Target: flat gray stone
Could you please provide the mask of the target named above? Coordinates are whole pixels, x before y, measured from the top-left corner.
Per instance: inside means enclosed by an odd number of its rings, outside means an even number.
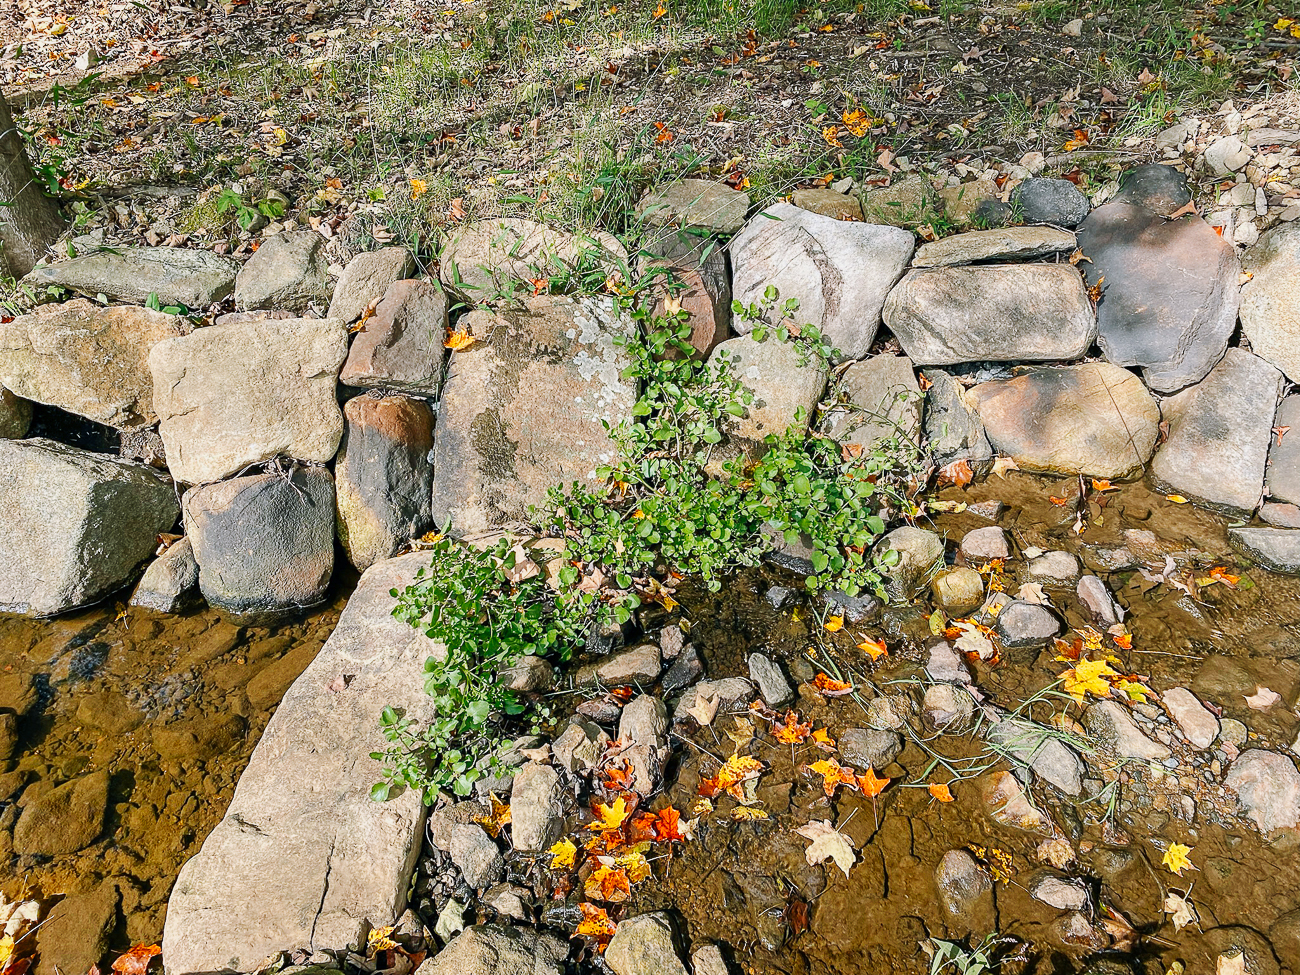
[[[421,847],[425,817],[421,796],[410,789],[382,804],[368,796],[379,769],[369,755],[385,747],[376,715],[389,704],[419,723],[433,718],[432,699],[423,691],[423,666],[428,648],[411,640],[412,628],[392,616],[391,588],[403,589],[428,562],[427,553],[413,553],[375,565],[364,573],[330,638],[288,692],[270,720],[239,781],[226,814],[181,871],[169,898],[163,942],[169,975],[255,970],[265,958],[290,947],[339,951],[363,937],[365,928],[395,924],[405,909],[407,888]]]
[[[270,309],[302,312],[312,303],[325,304],[331,300],[333,285],[328,274],[328,260],[325,253],[325,240],[315,230],[282,232],[266,239],[239,271],[235,284],[235,305],[240,310]]]
[[[903,356],[877,355],[851,365],[843,374],[840,385],[841,403],[829,411],[829,434],[843,445],[859,445],[868,453],[881,441],[895,441],[905,446],[920,446],[922,395],[910,360]]]
[[[1273,572],[1291,575],[1300,575],[1300,529],[1253,527],[1229,527],[1228,532],[1229,543],[1235,550],[1257,564]]]
[[[406,247],[388,247],[358,255],[349,262],[335,285],[327,317],[350,324],[360,317],[371,303],[381,299],[391,284],[410,277],[416,270],[414,258]]]
[[[567,942],[550,933],[540,932],[533,928],[498,925],[480,925],[466,928],[452,939],[440,952],[424,961],[416,971],[416,975],[562,975],[568,950]]]
[[[815,214],[786,203],[778,203],[751,219],[730,244],[733,297],[746,305],[760,301],[768,286],[776,287],[778,310],[788,299],[797,299],[798,307],[791,317],[796,325],[812,324],[847,358],[856,359],[867,355],[878,330],[887,294],[901,276],[914,250],[913,235],[898,228],[842,221]],[[750,320],[739,318],[732,323],[737,333],[746,334],[754,327]]]
[[[533,280],[557,276],[567,277],[580,268],[593,265],[626,277],[628,273],[628,254],[616,238],[604,232],[592,235],[574,234],[522,218],[496,218],[466,223],[452,234],[440,258],[441,281],[448,289],[471,303],[483,303],[498,297],[523,297],[534,293]]]
[[[1010,545],[1005,530],[995,524],[987,527],[974,529],[966,534],[960,542],[960,550],[964,558],[969,562],[981,562],[997,559],[1006,559],[1010,557]]]
[[[336,399],[337,376],[347,351],[347,332],[342,323],[332,320],[289,319],[258,321],[201,328],[186,336],[157,343],[148,356],[155,392],[154,401],[169,468],[176,480],[192,484],[216,480],[281,455],[304,461],[328,462],[335,456],[343,431],[343,418]]]
[[[1243,331],[1249,340],[1253,351],[1280,369],[1294,382],[1300,377],[1300,313],[1296,310],[1300,297],[1300,224],[1282,223],[1266,232],[1246,251],[1242,261],[1243,269],[1253,276],[1242,286],[1240,316]]]
[[[1262,521],[1274,527],[1300,529],[1300,506],[1295,504],[1271,503],[1264,503],[1259,507],[1258,516]]]
[[[1047,646],[1061,631],[1060,621],[1049,609],[1037,604],[1013,599],[1005,605],[998,615],[994,628],[1001,643],[1006,649],[1033,649]]]
[[[1127,709],[1116,701],[1100,700],[1092,703],[1084,713],[1083,722],[1089,733],[1104,743],[1120,757],[1151,761],[1162,761],[1172,755],[1169,748],[1152,740],[1141,731]]]
[[[932,681],[946,683],[971,684],[972,680],[971,672],[961,657],[947,641],[942,641],[929,649],[925,666],[926,676]]]
[[[600,663],[584,666],[580,670],[575,682],[582,686],[598,683],[608,686],[651,683],[657,679],[662,669],[660,648],[652,643],[645,643],[626,651],[612,655]]]
[[[505,869],[505,863],[499,849],[481,826],[474,824],[463,824],[452,827],[449,852],[453,862],[461,872],[467,884],[475,890],[484,890],[500,878]]]
[[[1158,490],[1186,497],[1213,510],[1236,516],[1251,514],[1260,503],[1274,418],[1284,376],[1266,361],[1243,350],[1229,349],[1223,359],[1202,382],[1162,401],[1162,413],[1168,425],[1168,438],[1150,462],[1150,476]]]
[[[55,285],[93,298],[102,293],[112,301],[143,303],[155,294],[161,306],[182,305],[191,310],[203,310],[233,293],[240,264],[233,259],[202,250],[159,247],[123,247],[100,251],[33,270],[23,281],[40,289]]]
[[[1027,567],[1027,576],[1029,581],[1054,586],[1074,586],[1080,576],[1081,569],[1079,559],[1071,553],[1057,550],[1047,552],[1030,560]]]
[[[0,522],[0,611],[39,617],[50,616],[97,602],[128,582],[139,566],[155,552],[157,534],[172,530],[179,511],[171,485],[143,466],[42,439],[20,440],[0,440],[0,503],[6,515]]]
[[[884,321],[899,340],[904,352],[918,365],[945,365],[976,361],[1044,361],[1076,359],[1085,353],[1096,335],[1096,319],[1078,272],[1070,265],[1010,265],[934,268],[910,271],[890,293],[884,305]]]
[[[184,537],[172,544],[148,566],[130,599],[130,605],[168,614],[178,613],[189,602],[198,586],[199,571],[189,538]]]
[[[760,343],[749,334],[718,344],[710,358],[711,364],[724,355],[731,360],[731,373],[755,396],[745,415],[737,422],[733,435],[745,440],[760,441],[771,433],[779,435],[792,428],[806,429],[826,386],[829,372],[818,358],[801,362],[799,351],[793,343],[784,342],[770,332]],[[797,420],[800,409],[804,418]]]
[[[684,228],[698,228],[724,234],[735,234],[743,225],[750,203],[748,195],[722,183],[698,179],[683,179],[651,190],[639,203],[636,212],[641,219],[652,226],[674,225]]]
[[[1192,745],[1201,750],[1210,748],[1218,738],[1221,729],[1219,721],[1189,689],[1182,687],[1175,687],[1161,694],[1161,700],[1166,709]]]
[[[1293,829],[1300,825],[1300,773],[1291,757],[1260,749],[1249,749],[1242,752],[1230,767],[1223,784],[1237,794],[1242,812],[1267,836],[1277,829]]]
[[[972,231],[925,243],[918,248],[912,263],[912,267],[925,268],[969,264],[987,261],[1016,261],[1072,252],[1078,244],[1073,232],[1045,226],[1026,226]]]
[[[967,398],[967,391],[955,377],[938,369],[927,369],[924,376],[932,383],[926,394],[924,413],[925,434],[936,466],[941,468],[964,460],[970,467],[973,475],[982,476],[990,471],[994,456],[983,422]]]
[[[438,395],[442,379],[448,312],[447,295],[436,285],[417,280],[399,280],[387,288],[373,315],[354,339],[340,374],[340,382],[353,387],[404,391],[431,397]]]
[[[1300,395],[1293,394],[1285,397],[1278,408],[1273,425],[1274,435],[1270,443],[1266,474],[1266,490],[1268,495],[1281,501],[1293,504],[1300,503]]]
[[[1078,753],[1049,729],[1028,720],[1008,717],[995,713],[989,715],[991,722],[985,736],[999,753],[1028,768],[1038,777],[1068,795],[1077,796],[1082,792],[1084,765]]]
[[[1094,620],[1104,629],[1119,623],[1123,618],[1124,614],[1114,599],[1105,583],[1095,575],[1085,574],[1079,578],[1076,587],[1076,593],[1080,601],[1089,612]]]
[[[780,668],[768,657],[755,651],[747,659],[750,678],[758,689],[761,697],[768,706],[774,708],[783,706],[793,700],[794,692]]]

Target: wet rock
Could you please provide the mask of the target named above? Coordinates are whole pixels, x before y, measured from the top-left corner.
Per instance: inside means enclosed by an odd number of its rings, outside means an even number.
[[[618,737],[626,746],[620,754],[623,759],[630,763],[632,772],[631,789],[642,797],[652,795],[661,786],[663,766],[669,755],[666,739],[668,724],[667,707],[659,697],[643,693],[623,708],[619,721]]]
[[[1087,197],[1069,180],[1048,178],[1030,178],[1017,185],[1011,196],[1011,205],[1025,224],[1045,224],[1074,227],[1083,222],[1089,213],[1090,205]]]
[[[953,924],[970,930],[992,930],[995,925],[992,882],[986,870],[966,850],[949,850],[942,858],[936,868],[935,877],[941,903]]]
[[[344,407],[345,427],[335,467],[337,499],[337,535],[350,561],[362,571],[381,559],[389,558],[414,538],[424,533],[431,523],[432,454],[434,415],[426,402],[396,395],[379,398],[360,396],[349,400]]]
[[[449,848],[452,861],[461,872],[467,884],[475,890],[483,890],[500,879],[505,867],[504,860],[497,846],[480,825],[465,824],[452,827]]]
[[[1161,694],[1161,700],[1165,708],[1191,744],[1199,749],[1209,749],[1220,735],[1220,725],[1218,720],[1197,698],[1189,689],[1181,687],[1176,687]]]
[[[862,769],[882,769],[893,762],[902,751],[903,743],[900,735],[892,731],[875,729],[850,728],[843,731],[837,741],[842,759],[850,764]]]
[[[665,299],[672,296],[687,314],[691,331],[688,340],[699,358],[707,357],[715,347],[729,337],[732,312],[731,281],[724,252],[716,240],[675,234],[643,245],[640,266],[641,275],[653,277],[656,297],[655,315],[666,315]],[[681,354],[665,351],[665,358],[676,358]],[[674,282],[678,288],[670,288],[669,282]]]
[[[1071,366],[1028,368],[1012,379],[985,382],[968,391],[968,398],[978,411],[992,446],[1000,453],[1013,457],[1021,469],[1109,478],[1126,477],[1141,469],[1152,454],[1162,413],[1138,377],[1127,371],[1100,361]]]
[[[152,737],[154,748],[163,760],[176,762],[186,762],[211,758],[222,754],[243,740],[248,723],[237,714],[218,714],[211,716],[201,716],[164,725],[155,724]]]
[[[9,439],[20,439],[26,435],[32,419],[32,407],[30,402],[15,395],[8,389],[0,387],[0,438]]]
[[[576,717],[552,745],[552,753],[555,764],[574,774],[586,774],[598,765],[610,740],[609,735],[596,723]]]
[[[862,221],[863,213],[860,201],[855,197],[828,188],[796,189],[792,195],[792,201],[795,206],[813,213],[839,220],[850,221]]]
[[[666,913],[656,912],[630,918],[621,922],[605,953],[605,961],[616,975],[688,975],[676,951],[671,922]]]
[[[1037,361],[1080,358],[1096,336],[1096,320],[1078,272],[1067,265],[992,265],[922,269],[909,272],[890,293],[884,305],[884,321],[899,340],[903,350],[917,365],[944,365],[975,361]]]
[[[778,289],[778,306],[790,299],[798,299],[797,324],[812,324],[849,359],[861,358],[868,353],[881,322],[881,311],[887,295],[902,274],[915,247],[912,235],[901,229],[841,221],[811,213],[786,203],[777,203],[749,221],[730,244],[734,297],[747,305],[759,301],[769,285]],[[748,333],[753,323],[738,320],[732,324],[738,332]]]
[[[1283,399],[1277,411],[1273,425],[1276,430],[1284,431],[1280,436],[1276,436],[1270,443],[1266,475],[1266,493],[1282,502],[1289,502],[1293,506],[1300,501],[1300,436],[1289,437],[1289,430],[1293,427],[1300,433],[1300,395],[1289,395]]]
[[[89,892],[69,895],[53,907],[36,932],[36,945],[42,971],[49,972],[80,973],[88,972],[104,960],[117,920],[119,892],[115,883],[105,882]]]
[[[191,489],[184,495],[184,523],[199,570],[199,586],[210,606],[234,617],[255,620],[319,604],[324,598],[333,569],[335,506],[333,479],[325,468],[295,468],[288,476],[275,473],[236,478]]]
[[[1204,942],[1211,956],[1218,955],[1215,964],[1216,973],[1221,968],[1226,972],[1235,966],[1223,962],[1233,963],[1238,955],[1243,955],[1242,962],[1247,975],[1279,975],[1280,970],[1274,945],[1255,929],[1244,925],[1225,925],[1205,931]]]
[[[189,537],[184,537],[170,546],[147,567],[130,600],[130,605],[167,614],[179,613],[192,599],[198,586],[199,572]]]
[[[374,313],[354,340],[340,374],[340,381],[352,387],[394,389],[426,396],[436,396],[441,383],[447,322],[447,296],[435,285],[417,280],[400,280],[388,286]]]
[[[1041,872],[1029,880],[1027,885],[1030,896],[1035,900],[1059,910],[1068,911],[1091,912],[1091,895],[1087,885],[1078,879],[1059,876],[1049,872]]]
[[[513,843],[516,849],[527,854],[545,851],[558,840],[563,828],[561,799],[562,793],[559,777],[554,768],[529,761],[515,775],[510,801]]]
[[[1051,227],[1028,226],[999,229],[971,231],[923,244],[918,249],[912,263],[913,267],[923,268],[960,265],[988,261],[1008,261],[1027,260],[1059,253],[1070,253],[1077,245],[1075,234]]]
[[[996,559],[1010,559],[1010,548],[1006,532],[999,526],[994,525],[969,531],[960,541],[960,552],[966,561],[979,563]]]
[[[794,692],[778,665],[765,655],[756,652],[749,655],[747,659],[749,675],[765,703],[770,707],[776,708],[786,704],[794,697]]]
[[[57,856],[73,853],[92,844],[103,831],[108,800],[109,776],[107,771],[102,770],[85,775],[45,792],[38,798],[24,805],[13,832],[13,848],[16,853],[46,856]]]
[[[992,179],[981,178],[975,180],[939,189],[938,194],[943,203],[946,214],[955,227],[963,229],[1000,227],[1008,222],[1011,209],[998,198],[1000,192],[997,185]]]
[[[19,718],[15,712],[0,712],[0,761],[8,761],[14,754],[17,749],[19,738],[19,732],[18,728]]]
[[[858,445],[868,453],[881,441],[900,441],[905,445],[920,444],[922,395],[915,377],[911,361],[904,356],[877,355],[851,365],[842,376],[840,390],[845,402],[829,411],[829,432],[841,445]]]
[[[694,975],[730,975],[730,971],[719,948],[711,943],[696,947],[691,956],[691,968]]]
[[[279,233],[266,239],[240,270],[235,281],[235,304],[240,311],[264,308],[302,312],[312,303],[329,303],[333,287],[328,274],[328,260],[325,253],[325,240],[314,230]]]
[[[1278,957],[1285,959],[1300,959],[1300,907],[1280,916],[1269,926],[1268,937]],[[1297,971],[1296,965],[1293,961],[1289,970],[1292,974]]]
[[[1168,439],[1156,453],[1149,468],[1152,480],[1159,491],[1182,495],[1213,510],[1238,516],[1251,514],[1260,502],[1274,415],[1283,380],[1282,374],[1259,357],[1236,348],[1228,350],[1220,364],[1200,383],[1162,401],[1162,411],[1168,426]]]
[[[1005,717],[985,709],[992,722],[986,733],[987,740],[999,753],[1032,770],[1037,776],[1068,795],[1077,796],[1082,792],[1084,764],[1076,751],[1062,741],[1052,730],[1025,719]]]
[[[532,895],[524,888],[516,885],[502,883],[487,890],[481,899],[482,903],[505,919],[522,922],[529,922],[531,915],[529,904]]]
[[[665,694],[672,694],[690,685],[704,675],[704,666],[698,652],[693,645],[688,645],[662,678],[662,686]]]
[[[942,564],[944,556],[944,543],[942,538],[933,532],[909,526],[902,526],[886,534],[877,545],[876,556],[883,559],[886,552],[897,552],[897,558],[892,565],[885,564],[883,570],[887,577],[886,588],[894,598],[909,599],[920,589],[927,584],[932,576]]]
[[[1292,575],[1300,575],[1300,530],[1280,528],[1246,527],[1229,527],[1228,532],[1229,542],[1236,551],[1257,564],[1273,572]]]
[[[1253,748],[1244,751],[1232,762],[1223,784],[1237,794],[1242,814],[1251,820],[1265,836],[1276,830],[1300,826],[1300,772],[1291,758],[1274,752]]]
[[[990,773],[981,782],[981,797],[987,815],[996,824],[1051,837],[1056,836],[1056,829],[1050,818],[1033,804],[1032,800],[1013,773],[1005,771]]]
[[[779,435],[792,428],[806,429],[825,388],[828,374],[819,358],[801,362],[798,348],[769,333],[761,343],[747,335],[718,344],[710,358],[710,363],[724,353],[731,360],[731,372],[743,386],[752,392],[754,399],[736,426],[735,435],[744,440],[761,441],[769,434]]]
[[[697,179],[682,179],[650,191],[637,206],[637,214],[646,223],[652,226],[670,225],[685,228],[697,228],[724,234],[735,234],[743,225],[750,203],[748,195],[721,183]]]
[[[1133,167],[1121,174],[1120,190],[1111,201],[1142,207],[1166,217],[1181,210],[1191,201],[1192,197],[1186,176],[1171,166],[1151,164]]]
[[[905,721],[894,699],[888,696],[881,696],[873,699],[868,703],[866,714],[866,724],[871,728],[881,730],[896,730],[903,727]]]
[[[347,332],[341,323],[330,320],[288,319],[202,328],[185,337],[166,340],[154,346],[149,357],[155,393],[154,402],[170,471],[179,482],[198,484],[228,476],[282,454],[299,460],[325,462],[333,458],[342,436],[343,418],[335,397],[337,373],[347,352]]]
[[[529,520],[529,507],[543,505],[549,487],[579,481],[594,485],[595,469],[614,458],[617,448],[603,424],[613,428],[629,416],[636,397],[635,388],[620,375],[630,360],[614,340],[632,334],[636,324],[608,299],[544,296],[528,300],[526,308],[471,312],[463,320],[478,343],[453,355],[441,402],[435,444],[432,512],[435,524],[471,536],[503,524]]]
[[[119,247],[111,250],[103,250],[33,270],[24,280],[39,290],[52,286],[61,287],[93,299],[101,293],[112,301],[143,303],[156,293],[160,306],[181,305],[192,310],[202,310],[232,294],[240,266],[237,261],[208,251],[160,247]]]
[[[1169,748],[1150,739],[1140,730],[1126,708],[1118,702],[1107,700],[1093,702],[1084,713],[1083,722],[1089,733],[1101,741],[1121,757],[1150,761],[1161,761],[1171,756]]]
[[[882,602],[873,595],[862,593],[852,597],[839,590],[831,590],[825,594],[825,607],[830,614],[842,616],[847,623],[858,625],[878,618],[882,609]]]
[[[1076,590],[1078,598],[1091,615],[1094,621],[1104,629],[1122,621],[1124,613],[1115,601],[1105,583],[1098,576],[1084,575],[1078,579]]]
[[[1030,560],[1027,567],[1027,574],[1029,581],[1044,585],[1063,586],[1075,585],[1080,576],[1080,563],[1077,557],[1067,552],[1058,550],[1047,552]]]
[[[950,617],[963,617],[978,608],[984,602],[984,583],[979,573],[972,568],[964,567],[944,569],[937,573],[931,582],[931,590],[935,600]]]
[[[695,708],[700,701],[717,699],[720,715],[739,705],[747,705],[755,693],[754,685],[747,679],[742,677],[733,677],[714,681],[710,680],[701,681],[685,691],[674,707],[672,719],[674,724],[687,720],[689,711]]]
[[[1008,507],[1000,501],[993,500],[969,504],[965,511],[972,516],[991,522],[998,521]]]
[[[647,643],[610,657],[598,664],[585,666],[579,671],[577,682],[580,686],[595,683],[615,686],[631,684],[649,684],[657,679],[662,668],[660,649],[656,644]]]
[[[568,952],[568,944],[554,935],[530,928],[499,925],[477,925],[466,928],[458,934],[437,954],[423,962],[416,971],[416,975],[561,975]]]
[[[1092,952],[1105,950],[1111,946],[1111,939],[1102,928],[1094,924],[1085,913],[1073,912],[1053,922],[1051,929],[1051,933],[1055,940],[1067,947]]]
[[[994,631],[1005,649],[1032,649],[1046,646],[1061,633],[1061,624],[1057,616],[1045,606],[1018,600],[1009,601],[998,615]]]
[[[864,218],[868,223],[912,229],[932,222],[943,217],[943,202],[926,177],[914,176],[891,182],[888,186],[865,188],[859,192],[859,197]]]
[[[145,719],[143,713],[127,699],[125,695],[117,691],[106,690],[93,693],[81,699],[76,712],[76,720],[85,725],[102,730],[114,735],[125,734],[141,726]]]
[[[1095,210],[1079,229],[1079,245],[1092,261],[1083,265],[1088,287],[1101,283],[1101,297],[1097,305],[1098,341],[1107,359],[1119,367],[1140,366],[1148,386],[1160,392],[1171,392],[1201,381],[1222,356],[1235,326],[1239,296],[1237,288],[1238,262],[1231,243],[1222,239],[1199,216],[1187,215],[1172,221],[1142,205],[1114,201]]]
[[[925,669],[926,674],[933,682],[970,684],[973,679],[969,669],[958,654],[947,641],[941,641],[929,649]]]
[[[64,303],[47,304],[0,325],[0,383],[18,397],[56,407],[121,430],[137,430],[154,422],[153,389],[148,362],[149,350],[160,341],[184,334],[185,319],[140,307],[104,307],[82,298]]]
[[[335,285],[327,317],[349,324],[360,318],[370,304],[382,298],[390,285],[410,277],[416,268],[413,256],[406,247],[389,247],[359,254],[348,263]]]
[[[959,729],[963,728],[974,714],[976,709],[976,703],[970,692],[954,684],[942,683],[926,688],[922,705],[926,719],[935,728],[946,728],[955,726]]]
[[[1295,529],[1300,528],[1300,507],[1295,504],[1266,503],[1260,506],[1258,513],[1259,518],[1264,522],[1275,527]]]
[[[410,875],[419,853],[425,818],[421,795],[409,789],[380,804],[369,797],[374,765],[368,755],[384,747],[375,715],[390,705],[418,723],[432,719],[432,699],[423,691],[423,665],[429,650],[411,641],[409,625],[393,617],[390,590],[405,588],[428,561],[427,553],[415,553],[375,565],[363,574],[334,631],[273,714],[243,774],[224,817],[181,871],[168,900],[163,946],[172,975],[252,969],[286,945],[338,950],[362,937],[363,925],[383,926],[396,923],[405,908]],[[338,676],[352,675],[344,690],[335,690]]]
[[[450,291],[472,303],[486,302],[499,295],[532,294],[532,280],[555,276],[566,277],[582,267],[597,265],[615,274],[627,276],[627,252],[613,236],[605,233],[590,235],[570,233],[522,218],[496,218],[465,224],[451,236],[440,258],[441,281]]]
[[[0,503],[7,515],[0,523],[0,559],[6,568],[0,574],[0,611],[43,617],[94,603],[123,585],[155,548],[157,534],[171,530],[178,511],[171,486],[144,467],[39,438],[21,441],[0,440]]]
[[[966,392],[961,383],[949,374],[936,369],[929,369],[924,374],[931,384],[926,396],[924,412],[925,435],[936,466],[942,468],[960,461],[966,461],[975,476],[983,476],[990,470],[994,455],[988,440],[982,420],[966,398]]]
[[[1300,316],[1295,312],[1300,296],[1300,225],[1285,222],[1264,233],[1246,252],[1243,259],[1243,270],[1253,275],[1242,287],[1240,314],[1243,332],[1250,341],[1252,350],[1282,371],[1293,381],[1300,379]]]

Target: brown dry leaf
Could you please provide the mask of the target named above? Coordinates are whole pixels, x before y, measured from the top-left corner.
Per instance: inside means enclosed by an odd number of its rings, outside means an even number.
[[[1170,915],[1176,931],[1180,931],[1189,924],[1196,923],[1199,919],[1194,907],[1190,900],[1190,889],[1185,895],[1171,889],[1164,899],[1163,910]]]
[[[836,830],[828,820],[808,822],[808,824],[793,831],[811,842],[805,852],[806,860],[809,865],[818,865],[829,859],[837,865],[848,879],[850,869],[857,861],[856,853],[848,836]]]
[[[1018,470],[1018,465],[1012,457],[996,457],[993,463],[991,473],[1005,478],[1005,473],[1010,470]]]
[[[719,707],[720,695],[715,695],[707,697],[697,693],[695,705],[686,712],[697,721],[701,727],[709,727],[715,718]]]
[[[967,460],[958,460],[947,465],[939,471],[937,481],[939,485],[950,484],[960,487],[965,487],[973,481],[973,472]]]

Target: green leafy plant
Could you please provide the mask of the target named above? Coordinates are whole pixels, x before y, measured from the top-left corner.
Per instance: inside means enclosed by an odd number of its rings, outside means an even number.
[[[979,944],[969,947],[960,943],[932,937],[922,944],[930,957],[929,975],[990,975],[999,971],[1004,963],[1024,955],[1025,945],[1016,938],[994,932],[985,937]]]
[[[249,202],[243,195],[231,188],[224,188],[217,198],[215,204],[218,213],[223,214],[233,210],[236,222],[242,229],[247,230],[255,224],[259,217],[274,219],[284,215],[285,207],[281,200],[270,198]]]

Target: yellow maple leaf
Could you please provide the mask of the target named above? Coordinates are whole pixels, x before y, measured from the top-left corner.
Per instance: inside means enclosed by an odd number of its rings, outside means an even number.
[[[410,183],[411,191],[413,199],[418,199],[428,191],[428,185],[426,180],[411,178]]]
[[[836,632],[843,628],[844,620],[842,615],[838,615],[828,618],[824,624],[824,629],[829,632]]]
[[[650,874],[650,866],[643,853],[638,850],[621,854],[615,858],[615,865],[625,871],[631,883],[638,883],[646,879]]]
[[[1188,856],[1193,848],[1173,841],[1165,852],[1161,862],[1167,868],[1176,875],[1181,877],[1184,870],[1189,869],[1198,869],[1190,861]]]
[[[755,821],[768,820],[770,817],[766,811],[752,807],[738,806],[732,811],[731,818],[738,821]]]
[[[546,851],[553,857],[550,866],[552,870],[567,870],[572,868],[576,861],[576,846],[570,839],[564,838],[557,842]]]
[[[613,803],[609,804],[598,803],[592,808],[597,818],[589,827],[593,831],[599,832],[615,830],[619,829],[632,813],[633,809],[627,802],[624,796],[619,796]]]
[[[1097,697],[1110,697],[1111,687],[1108,677],[1118,678],[1122,676],[1112,669],[1107,661],[1103,660],[1083,660],[1061,675],[1065,691],[1081,703],[1089,692]]]
[[[836,742],[829,734],[827,728],[819,728],[814,731],[812,735],[812,739],[815,744],[827,750],[833,750],[836,746]]]
[[[368,934],[367,941],[369,952],[374,952],[394,949],[398,947],[397,943],[390,937],[396,926],[387,926],[373,929]]]

